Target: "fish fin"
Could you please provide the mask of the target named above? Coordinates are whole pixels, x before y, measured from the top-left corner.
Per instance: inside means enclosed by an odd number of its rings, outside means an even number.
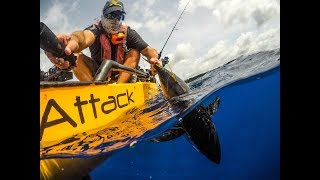
[[[183,121],[182,122],[183,128],[185,129],[187,136],[191,141],[195,148],[213,162],[217,164],[219,164],[221,159],[221,153],[220,144],[216,129],[214,124],[207,109],[202,105],[200,105],[186,116],[185,116]]]
[[[215,100],[206,107],[207,111],[210,115],[211,116],[216,112],[219,107],[220,103],[220,97],[216,97]]]
[[[176,125],[175,126],[175,127],[171,129],[169,129],[159,136],[153,139],[150,140],[153,142],[162,142],[169,141],[171,140],[179,137],[185,133],[185,131],[182,127],[182,124],[180,123]]]

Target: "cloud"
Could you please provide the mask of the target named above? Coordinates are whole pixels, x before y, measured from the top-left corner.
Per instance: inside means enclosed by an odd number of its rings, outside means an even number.
[[[152,0],[154,1],[146,0],[141,0],[139,1],[135,1],[132,6],[128,12],[132,14],[138,14],[141,19],[139,20],[145,20],[149,18],[152,18],[156,16],[156,11],[151,10],[155,7],[153,7],[157,2],[159,0]]]
[[[163,31],[167,29],[168,28],[171,21],[163,18],[155,17],[155,18],[147,20],[145,23],[145,27],[149,29],[150,32],[156,35],[156,34],[163,33]]]
[[[189,2],[188,6],[187,5],[186,11],[191,13],[195,11],[198,7],[204,7],[209,9],[213,9],[215,4],[216,4],[217,1],[215,0],[191,0],[190,3],[189,0],[180,0],[179,3],[179,10],[181,10],[182,11],[186,6],[188,2]]]
[[[170,62],[170,65],[173,66],[177,63],[186,59],[190,59],[194,57],[194,54],[195,50],[192,46],[191,43],[180,43],[182,44],[178,44],[177,46],[174,54],[169,54],[168,57],[174,61]]]
[[[220,66],[242,55],[247,55],[262,51],[270,50],[275,49],[280,47],[280,25],[279,27],[270,29],[263,32],[259,34],[258,32],[250,32],[242,33],[234,42],[228,39],[224,40],[221,40],[212,47],[208,51],[204,56],[200,57],[196,57],[194,53],[195,50],[190,43],[184,43],[178,45],[175,52],[169,55],[170,60],[169,64],[173,70],[177,75],[183,79],[186,79],[199,74],[215,68]]]
[[[141,0],[139,1],[135,1],[132,6],[128,11],[127,16],[129,20],[127,22],[130,26],[134,27],[135,31],[142,27],[147,29],[150,32],[155,35],[162,32],[173,22],[173,18],[169,15],[168,16],[167,12],[161,11],[158,10],[159,0],[155,1],[145,0]],[[138,19],[139,22],[135,21]]]
[[[76,0],[72,2],[68,1],[55,0],[50,8],[44,13],[40,13],[40,21],[44,22],[54,33],[58,34],[60,33],[71,32],[75,30],[79,29],[79,27],[76,27],[70,23],[67,14],[72,13],[78,9],[79,3],[80,0]]]
[[[246,24],[251,22],[255,22],[257,26],[261,26],[270,19],[280,15],[280,2],[277,0],[244,0],[246,1],[240,0],[198,0],[196,1],[191,1],[187,8],[187,11],[194,12],[196,8],[206,8],[212,11],[213,17],[220,23],[226,26],[231,26],[237,24]],[[182,10],[188,1],[189,0],[180,0],[178,8]]]
[[[133,20],[129,20],[124,22],[131,27],[133,29],[137,31],[141,28],[143,27],[143,23]]]

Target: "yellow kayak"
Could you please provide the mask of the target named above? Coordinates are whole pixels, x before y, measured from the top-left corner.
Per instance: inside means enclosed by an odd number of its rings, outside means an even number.
[[[40,143],[42,147],[59,142],[74,135],[107,125],[107,124],[111,123],[121,115],[132,108],[142,105],[160,92],[156,83],[148,82],[125,83],[121,84],[113,84],[86,82],[40,82]]]

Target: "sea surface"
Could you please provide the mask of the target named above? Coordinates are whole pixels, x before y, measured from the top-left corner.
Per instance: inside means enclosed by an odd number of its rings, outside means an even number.
[[[221,101],[220,106],[212,118],[217,129],[221,147],[221,162],[218,166],[207,159],[195,149],[185,137],[180,137],[174,140],[167,142],[155,143],[148,141],[138,142],[133,148],[127,147],[120,150],[89,174],[93,180],[106,179],[181,179],[240,180],[275,180],[280,179],[280,48],[273,51],[263,52],[251,56],[238,58],[223,67],[218,68],[189,83],[194,89],[208,87],[208,89],[220,89],[214,92],[208,99],[212,99],[219,95]]]
[[[280,49],[262,52],[247,56],[241,56],[222,66],[188,80],[187,81],[193,92],[177,97],[170,101],[164,100],[162,96],[150,103],[145,107],[133,110],[131,114],[125,117],[126,121],[122,121],[122,126],[136,125],[138,130],[136,134],[130,137],[120,137],[115,141],[94,141],[94,148],[83,148],[92,147],[92,143],[80,148],[82,152],[58,151],[71,144],[79,144],[79,139],[85,139],[89,137],[75,136],[77,141],[69,141],[65,144],[60,144],[50,149],[42,149],[40,153],[42,158],[55,157],[78,157],[96,153],[97,148],[101,154],[112,151],[112,155],[105,161],[91,172],[90,176],[92,180],[109,179],[217,179],[225,180],[234,179],[254,180],[258,179],[273,180],[280,179]],[[189,141],[183,136],[167,142],[152,143],[150,139],[156,137],[183,119],[182,115],[200,102],[207,104],[213,101],[216,97],[220,97],[220,105],[217,111],[212,117],[219,137],[221,148],[221,163],[216,165],[195,149]],[[100,137],[107,136],[111,129],[101,129],[90,133],[90,139],[95,139],[95,133]],[[183,102],[185,106],[178,106]]]

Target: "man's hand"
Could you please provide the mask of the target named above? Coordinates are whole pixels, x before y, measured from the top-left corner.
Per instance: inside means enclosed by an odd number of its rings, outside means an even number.
[[[68,61],[64,61],[64,59],[63,58],[59,58],[52,55],[52,53],[45,51],[44,52],[47,56],[50,61],[56,66],[60,69],[67,69],[70,65]]]
[[[155,58],[151,58],[149,61],[149,62],[151,66],[150,70],[151,68],[151,73],[152,75],[156,75],[157,73],[157,72],[154,67],[155,63],[156,64],[162,67],[163,65],[162,66],[162,61],[158,60],[160,59]]]
[[[60,34],[58,35],[57,36],[58,40],[64,44],[66,46],[65,51],[66,54],[69,55],[74,52],[75,49],[78,48],[78,43],[74,41],[70,41],[71,37],[70,35],[66,34]],[[45,51],[44,52],[50,61],[56,66],[61,69],[65,69],[69,68],[70,65],[68,61],[66,61],[62,58],[55,57],[52,53]]]

